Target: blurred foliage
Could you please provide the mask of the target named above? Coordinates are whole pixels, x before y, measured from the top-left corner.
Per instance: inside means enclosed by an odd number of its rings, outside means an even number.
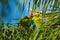
[[[43,23],[41,14],[38,14],[34,15],[32,19],[29,19],[31,18],[27,16],[21,19],[20,19],[19,23],[18,24],[17,22],[18,26],[17,28],[13,27],[8,27],[8,26],[5,28],[1,26],[0,29],[0,40],[60,40],[60,13],[55,14],[57,13],[53,13],[51,14],[45,14],[45,16],[46,22],[44,22]],[[34,23],[36,26],[36,28],[33,28]],[[58,15],[57,16],[57,14],[58,14]],[[32,24],[32,22],[33,22],[33,23]]]
[[[30,17],[27,16],[26,17],[22,18],[19,20],[19,23],[17,23],[18,24],[18,27],[16,28],[13,25],[12,27],[9,27],[9,23],[7,24],[6,28],[4,28],[4,22],[2,22],[2,26],[0,26],[0,40],[60,40],[60,13],[50,13],[50,14],[46,14],[47,8],[50,3],[52,4],[53,2],[49,0],[47,2],[45,0],[44,6],[42,11],[43,11],[43,14],[40,14],[39,13],[33,16],[33,18],[32,19]],[[33,10],[35,10],[36,11],[36,5],[38,0],[33,0]],[[43,6],[39,4],[42,4],[44,0],[42,0],[38,2],[38,7],[40,7],[39,10]],[[53,6],[52,10],[55,10],[56,11],[54,8],[54,7],[57,7],[55,6],[56,4],[60,3],[55,0],[55,2],[54,2],[54,6]],[[20,0],[18,1],[18,3],[17,3],[18,5],[17,5],[17,8],[19,8],[19,3],[20,3]],[[6,3],[4,5],[8,3],[8,1],[3,2]],[[23,4],[23,10],[24,10],[24,4]],[[0,0],[0,3],[2,0]],[[43,19],[44,16],[44,19]],[[26,0],[25,0],[26,1]],[[4,10],[3,11],[4,11]],[[22,11],[23,12],[23,11]],[[3,13],[4,13],[4,12]]]

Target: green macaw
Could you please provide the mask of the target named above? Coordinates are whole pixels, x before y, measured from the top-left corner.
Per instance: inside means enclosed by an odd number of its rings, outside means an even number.
[[[21,21],[19,22],[21,26],[26,27],[24,28],[28,28],[32,25],[33,25],[33,29],[37,26],[35,25],[33,20],[31,19],[29,19],[31,18],[27,16],[25,17],[19,20]]]

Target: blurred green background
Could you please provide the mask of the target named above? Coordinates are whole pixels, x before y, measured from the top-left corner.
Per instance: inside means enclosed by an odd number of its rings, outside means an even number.
[[[0,40],[60,40],[60,0],[0,0]],[[34,10],[35,14],[35,16],[34,14],[32,18],[31,19],[30,15]]]

